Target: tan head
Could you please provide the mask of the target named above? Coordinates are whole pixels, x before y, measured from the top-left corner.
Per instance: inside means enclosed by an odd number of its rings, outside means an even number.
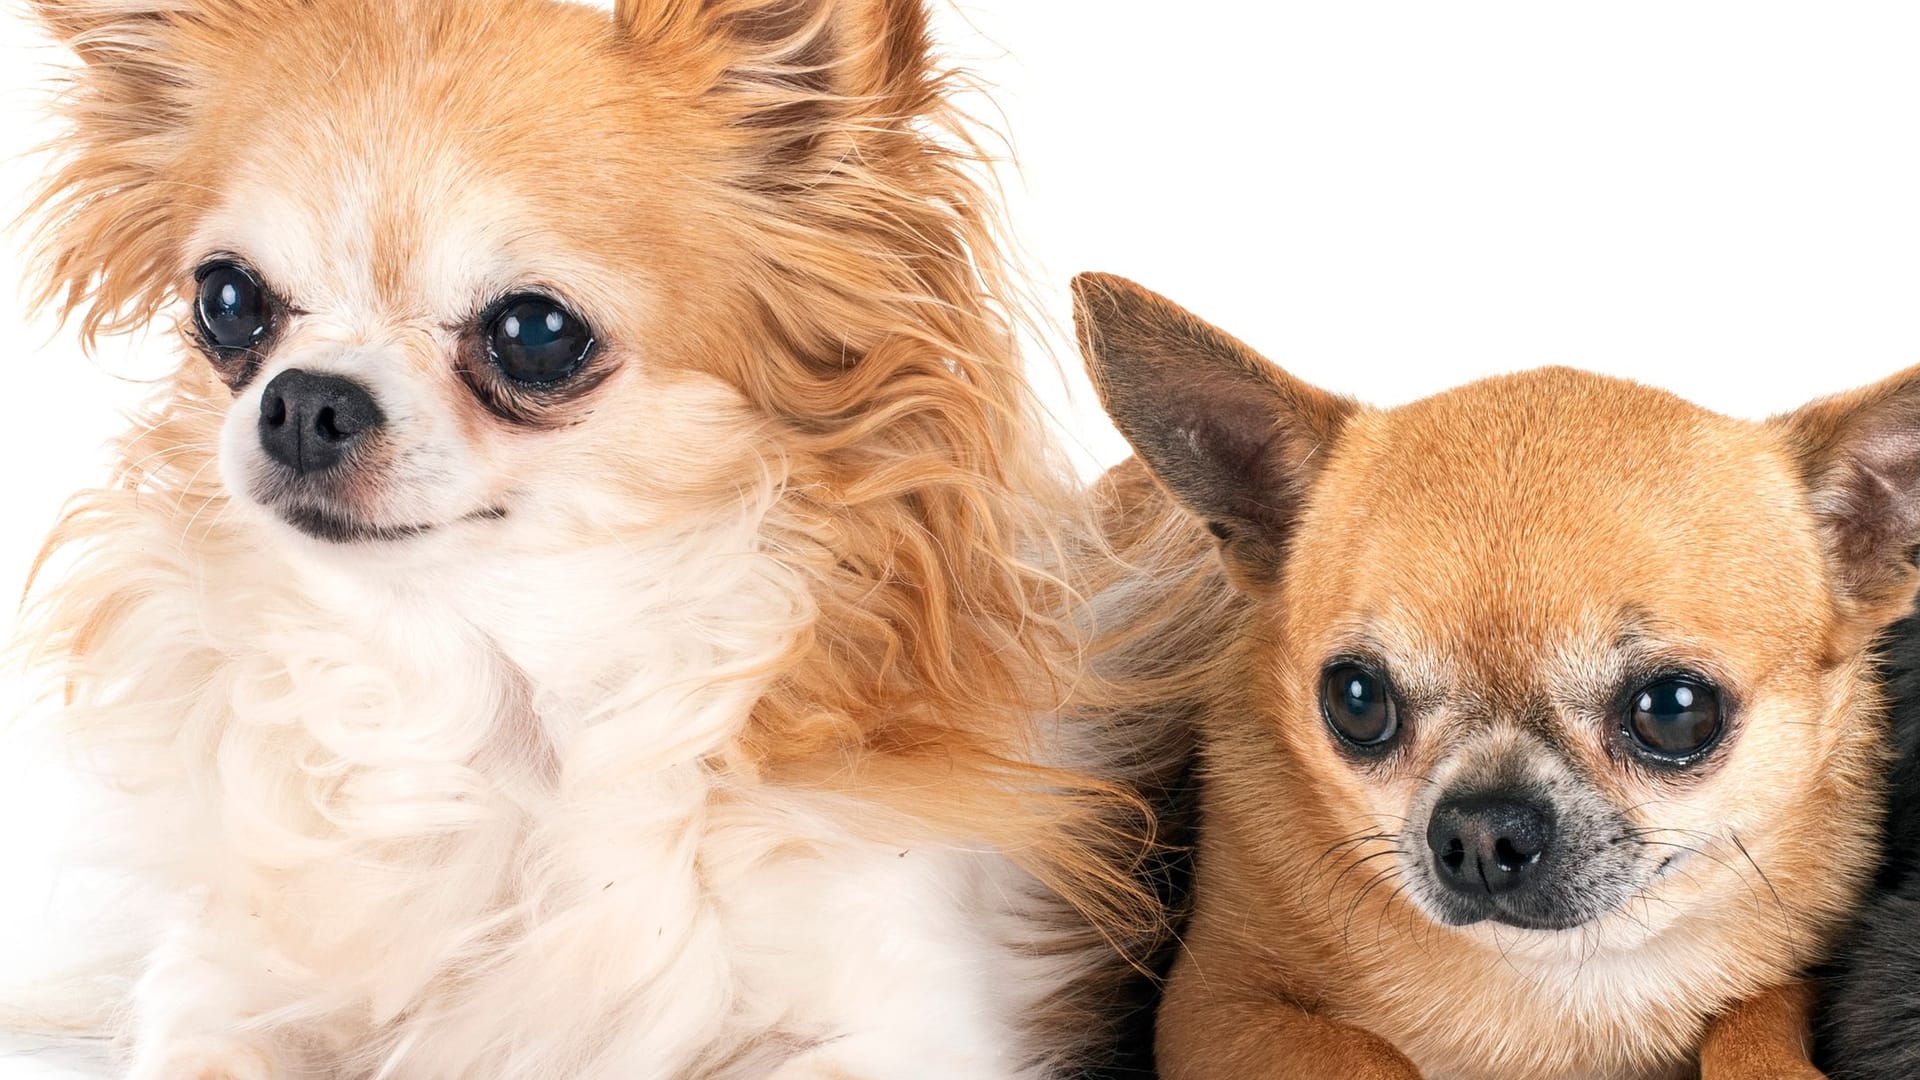
[[[69,97],[74,130],[43,199],[46,301],[80,312],[87,337],[174,315],[192,352],[174,409],[176,450],[213,450],[235,509],[322,558],[352,547],[351,564],[443,563],[504,542],[544,547],[738,504],[809,456],[897,438],[900,458],[928,451],[1003,481],[1025,420],[987,213],[968,175],[968,150],[936,141],[949,107],[919,0],[623,0],[612,14],[554,0],[37,0],[38,14],[84,60]]]
[[[1906,610],[1915,589],[1910,550],[1920,538],[1920,372],[1762,424],[1732,420],[1631,382],[1557,368],[1495,378],[1390,411],[1372,409],[1303,384],[1161,298],[1119,279],[1090,275],[1077,283],[1081,338],[1109,412],[1169,493],[1215,533],[1231,580],[1250,598],[1248,735],[1232,752],[1271,745],[1282,765],[1216,759],[1214,770],[1294,786],[1261,792],[1229,778],[1226,797],[1284,803],[1312,823],[1311,835],[1271,839],[1322,853],[1330,843],[1379,843],[1397,870],[1383,876],[1428,919],[1490,942],[1498,927],[1503,948],[1557,950],[1637,942],[1734,894],[1777,887],[1829,916],[1870,868],[1871,717],[1862,656],[1876,633]],[[1382,879],[1378,862],[1339,886],[1352,894]]]
[[[1049,618],[1033,608],[1043,584],[1023,558],[1063,499],[1025,391],[994,215],[918,0],[621,0],[612,11],[546,0],[35,0],[40,19],[81,57],[66,98],[71,127],[40,203],[44,301],[77,316],[87,338],[168,319],[181,331],[183,366],[127,450],[128,485],[160,490],[192,528],[348,573],[463,598],[483,580],[545,581],[544,612],[594,605],[618,589],[590,580],[572,593],[526,561],[592,550],[710,548],[717,533],[774,546],[806,579],[823,617],[806,643],[842,666],[820,685],[794,689],[790,721],[839,729],[884,715],[974,711],[986,686],[1009,699],[1028,690]],[[656,582],[666,571],[633,557],[631,573]]]

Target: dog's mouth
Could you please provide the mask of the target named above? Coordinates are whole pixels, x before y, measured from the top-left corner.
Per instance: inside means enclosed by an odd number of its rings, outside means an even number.
[[[489,507],[444,523],[387,524],[367,521],[323,507],[302,505],[277,507],[276,512],[281,520],[308,537],[332,544],[377,543],[393,543],[420,537],[455,524],[499,520],[508,514],[503,507]]]
[[[1442,922],[1459,927],[1489,923],[1530,931],[1553,932],[1574,929],[1597,919],[1603,911],[1581,911],[1529,910],[1498,903],[1465,904],[1454,902],[1442,906]]]

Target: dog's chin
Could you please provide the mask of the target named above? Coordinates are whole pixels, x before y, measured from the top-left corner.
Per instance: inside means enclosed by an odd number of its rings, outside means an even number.
[[[313,505],[282,505],[273,507],[272,511],[278,519],[306,537],[331,545],[395,544],[418,539],[444,530],[453,525],[499,520],[507,515],[502,508],[486,508],[449,522],[396,524],[371,521],[341,511]]]

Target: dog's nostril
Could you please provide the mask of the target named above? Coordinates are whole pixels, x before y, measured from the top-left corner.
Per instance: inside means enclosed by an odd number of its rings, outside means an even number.
[[[323,473],[343,464],[363,441],[381,427],[386,419],[367,388],[348,378],[290,369],[277,376],[263,391],[259,432],[261,446],[273,460],[300,475]]]
[[[1530,798],[1502,794],[1449,797],[1436,806],[1428,823],[1427,838],[1436,871],[1443,884],[1454,891],[1477,896],[1513,893],[1539,877],[1556,828],[1550,806]]]
[[[1539,857],[1538,851],[1524,852],[1517,847],[1511,839],[1502,836],[1496,842],[1494,850],[1497,865],[1506,872],[1513,873],[1524,869]]]

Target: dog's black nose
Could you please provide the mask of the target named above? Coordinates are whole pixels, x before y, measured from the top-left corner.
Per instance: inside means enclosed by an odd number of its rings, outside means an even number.
[[[338,465],[354,447],[384,422],[384,416],[369,392],[358,383],[346,378],[291,369],[274,378],[263,391],[259,429],[261,444],[270,457],[300,475],[319,473]]]
[[[1427,839],[1441,882],[1463,894],[1486,896],[1514,892],[1532,879],[1553,838],[1554,824],[1550,812],[1533,803],[1498,797],[1447,798],[1435,809],[1427,830]]]

